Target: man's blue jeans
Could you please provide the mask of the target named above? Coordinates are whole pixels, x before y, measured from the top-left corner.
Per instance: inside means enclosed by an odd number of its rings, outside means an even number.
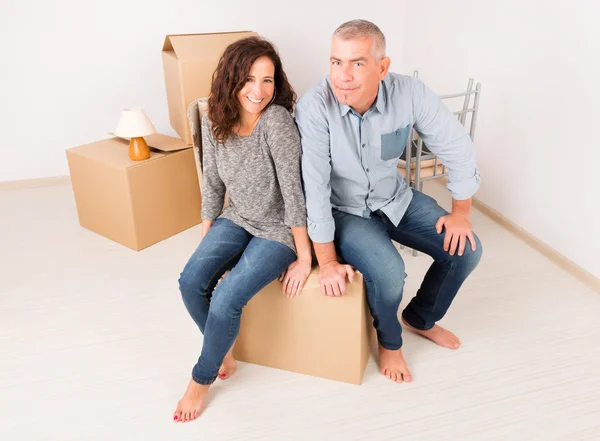
[[[242,310],[248,301],[265,286],[277,278],[296,258],[296,254],[287,246],[280,243],[255,237],[228,219],[219,218],[209,230],[186,265],[179,279],[179,287],[187,310],[204,335],[204,341],[200,357],[192,372],[192,377],[198,384],[211,384],[216,380],[223,359],[238,335]],[[229,274],[215,287],[222,275],[230,269]]]
[[[429,255],[434,259],[416,295],[402,313],[403,318],[416,329],[425,330],[429,329],[444,316],[462,284],[479,262],[482,251],[482,245],[476,236],[476,251],[472,251],[468,239],[463,255],[459,256],[458,251],[452,256],[443,249],[445,230],[439,235],[436,231],[435,226],[440,217],[448,214],[434,199],[413,189],[413,198],[405,214],[397,227],[379,210],[368,219],[339,211],[333,210],[336,230],[335,241],[338,254],[347,262],[362,273],[366,284],[367,298],[380,344],[388,350],[399,349],[402,345],[401,327],[397,314],[403,293],[404,281],[406,276],[404,263],[392,240]]]

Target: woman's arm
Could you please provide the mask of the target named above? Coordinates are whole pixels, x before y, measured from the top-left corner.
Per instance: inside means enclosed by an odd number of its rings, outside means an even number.
[[[308,262],[312,265],[312,258],[311,243],[307,231],[307,227],[297,227],[293,226],[295,227],[291,227],[297,252],[297,260],[302,261]]]
[[[208,120],[205,116],[202,120],[202,155],[203,159],[202,164],[203,175],[202,196],[202,239],[221,213],[223,208],[226,189],[224,184],[219,175],[217,167],[216,156],[216,145],[213,139],[208,122]]]
[[[270,111],[267,121],[267,141],[273,160],[284,203],[284,223],[291,228],[297,252],[297,260],[291,264],[281,277],[284,292],[291,297],[300,293],[306,280],[310,274],[312,263],[311,243],[306,229],[306,208],[304,195],[302,187],[300,157],[301,153],[299,133],[291,115],[284,107],[274,106]]]

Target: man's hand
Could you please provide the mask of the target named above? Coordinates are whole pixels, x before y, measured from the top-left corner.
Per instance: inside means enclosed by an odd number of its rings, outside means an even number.
[[[327,263],[320,267],[319,275],[321,290],[324,295],[331,296],[343,296],[346,292],[346,275],[351,283],[354,277],[354,269],[349,265],[343,265],[335,260]]]
[[[467,215],[459,213],[452,213],[448,215],[440,217],[436,225],[436,230],[438,234],[441,234],[444,227],[446,231],[444,241],[444,250],[449,252],[450,255],[454,255],[458,247],[458,255],[462,257],[466,244],[466,239],[468,238],[471,244],[472,251],[476,251],[476,242],[472,232],[472,225]]]
[[[286,270],[282,273],[279,279],[283,286],[283,293],[290,298],[300,294],[303,288],[305,283],[311,272],[312,260],[296,260],[290,264]]]

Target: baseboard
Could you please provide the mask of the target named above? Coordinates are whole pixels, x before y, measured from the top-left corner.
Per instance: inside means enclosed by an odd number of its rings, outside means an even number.
[[[480,211],[505,228],[514,234],[522,240],[540,252],[549,259],[594,290],[600,293],[600,279],[596,277],[554,249],[502,215],[476,198],[473,198],[473,207]]]
[[[600,294],[600,279],[587,271],[551,247],[499,213],[475,197],[472,200],[473,207],[477,209],[514,234],[519,238],[531,246],[573,276]],[[430,181],[444,186],[448,183],[447,178],[434,179]]]
[[[70,176],[60,176],[58,177],[53,177],[33,179],[0,182],[0,191],[5,190],[9,190],[29,188],[49,186],[70,184]]]

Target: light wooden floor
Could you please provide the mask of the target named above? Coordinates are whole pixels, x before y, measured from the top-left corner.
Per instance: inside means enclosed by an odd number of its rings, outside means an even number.
[[[462,289],[442,324],[459,334],[464,345],[458,352],[447,351],[406,332],[405,354],[415,380],[412,384],[395,385],[379,374],[374,360],[370,361],[361,387],[245,364],[231,380],[217,382],[208,408],[198,421],[184,425],[171,422],[172,412],[184,389],[201,346],[201,337],[182,304],[177,288],[177,276],[199,241],[200,225],[138,253],[79,227],[70,185],[0,191],[0,441],[189,440],[483,440],[600,440],[600,296],[480,213],[473,213],[474,225],[485,247],[481,264]],[[408,250],[403,251],[409,275],[403,305],[413,296],[431,260],[425,255],[413,258]],[[440,195],[446,206],[449,195],[435,183],[426,190]]]

